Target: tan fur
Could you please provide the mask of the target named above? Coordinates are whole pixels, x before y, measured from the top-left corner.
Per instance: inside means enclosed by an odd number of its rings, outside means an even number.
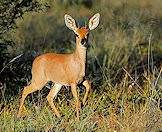
[[[89,31],[90,30],[85,27],[80,27],[82,28],[77,29],[78,34],[82,37],[80,38],[84,38],[87,34]]]
[[[18,116],[20,116],[21,115],[22,107],[25,97],[30,93],[35,92],[33,91],[39,90],[49,81],[51,81],[58,84],[69,86],[73,85],[76,86],[78,82],[82,80],[85,75],[85,71],[86,53],[86,48],[82,46],[80,42],[81,42],[82,37],[80,35],[80,38],[76,38],[76,49],[73,53],[69,54],[63,54],[47,53],[39,56],[34,60],[32,68],[32,77],[31,84],[25,88],[24,89],[21,101],[20,102],[21,105],[20,106]],[[50,94],[52,97],[51,92],[54,90],[51,90],[49,94],[47,100],[48,98],[49,104],[53,99],[53,97],[51,101],[49,98]],[[81,34],[83,37],[88,33],[88,29],[86,33],[85,31]],[[55,110],[55,113],[59,118],[60,116],[57,110]],[[84,96],[84,104],[87,97],[87,94],[85,98]],[[76,94],[75,92],[72,93]],[[31,86],[33,87],[28,87]],[[24,98],[23,96],[24,94]]]

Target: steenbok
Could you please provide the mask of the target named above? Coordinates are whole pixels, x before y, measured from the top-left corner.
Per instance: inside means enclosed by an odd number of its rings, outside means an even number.
[[[77,86],[80,82],[81,83],[85,86],[86,90],[86,92],[83,99],[83,104],[85,104],[90,87],[90,82],[84,78],[85,76],[86,53],[87,49],[87,43],[88,39],[89,31],[96,28],[99,24],[100,14],[98,13],[91,17],[89,21],[88,26],[81,27],[77,27],[76,24],[75,20],[69,15],[65,15],[65,23],[68,28],[74,31],[74,32],[76,36],[76,48],[74,52],[69,54],[63,54],[47,53],[39,56],[35,58],[35,59],[32,66],[32,77],[31,84],[27,86],[23,89],[22,96],[20,100],[20,104],[18,114],[17,116],[20,117],[22,114],[23,109],[26,109],[23,105],[25,99],[27,95],[43,88],[47,82],[52,81],[54,84],[49,93],[47,97],[48,102],[56,116],[60,118],[60,115],[58,111],[53,102],[54,97],[55,97],[60,90],[63,85],[66,86],[71,86],[71,90],[75,100],[76,106],[76,111],[78,121],[79,119],[79,114],[80,106],[79,97],[77,91]]]

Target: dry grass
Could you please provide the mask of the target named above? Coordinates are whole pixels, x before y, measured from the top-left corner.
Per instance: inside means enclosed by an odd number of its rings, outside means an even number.
[[[75,110],[73,103],[71,94],[69,94],[70,90],[63,90],[56,101],[59,107],[61,112],[64,116],[59,119],[53,115],[43,95],[48,92],[46,91],[33,96],[39,96],[37,101],[30,96],[26,101],[27,111],[27,116],[23,118],[17,119],[16,116],[18,109],[18,96],[14,96],[8,101],[4,101],[0,103],[0,131],[65,131],[69,132],[74,131],[82,132],[86,131],[109,132],[158,132],[162,131],[162,113],[161,109],[162,87],[162,79],[160,67],[162,52],[162,29],[161,31],[162,15],[159,9],[162,9],[162,2],[159,0],[132,0],[128,1],[120,0],[104,0],[100,1],[96,0],[92,8],[88,9],[82,5],[77,5],[65,6],[56,1],[56,3],[51,4],[52,8],[46,13],[38,13],[26,14],[23,19],[17,21],[18,28],[15,32],[11,32],[10,36],[16,43],[15,47],[12,48],[8,51],[15,56],[18,54],[35,49],[38,53],[51,52],[70,52],[75,48],[74,35],[65,27],[63,17],[65,13],[70,13],[75,19],[85,16],[90,16],[99,11],[101,15],[101,21],[99,26],[90,36],[89,42],[92,46],[88,51],[88,74],[93,83],[93,90],[90,95],[86,104],[82,109],[80,115],[80,122],[76,122]],[[28,80],[24,76],[22,80]],[[84,91],[81,91],[81,98]]]

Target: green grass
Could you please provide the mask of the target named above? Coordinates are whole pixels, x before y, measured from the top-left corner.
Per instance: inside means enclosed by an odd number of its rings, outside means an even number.
[[[119,86],[111,88],[107,86],[108,91],[104,91],[102,94],[97,94],[97,91],[93,91],[89,96],[86,105],[81,108],[80,115],[80,121],[78,122],[76,118],[75,112],[75,108],[74,103],[72,99],[64,98],[66,96],[61,97],[57,99],[56,103],[62,115],[65,115],[60,118],[56,118],[49,107],[47,101],[43,98],[41,101],[41,106],[36,103],[32,102],[27,99],[26,101],[27,111],[25,112],[26,116],[22,118],[18,118],[16,117],[18,110],[18,98],[11,99],[13,100],[8,103],[5,106],[1,111],[0,116],[0,130],[3,131],[64,131],[111,131],[131,132],[134,131],[159,131],[162,129],[161,122],[162,122],[161,117],[162,112],[160,111],[159,104],[160,98],[155,98],[157,91],[152,87],[147,88],[148,92],[145,96],[145,94],[140,95],[136,90],[137,87],[123,87]],[[99,88],[102,90],[102,86]],[[66,102],[69,101],[69,103]]]

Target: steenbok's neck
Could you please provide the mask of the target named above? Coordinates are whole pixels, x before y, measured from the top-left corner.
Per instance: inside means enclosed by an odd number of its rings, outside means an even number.
[[[79,58],[83,65],[84,64],[86,63],[86,53],[87,51],[86,50],[88,49],[81,44],[81,40],[77,38],[76,39],[76,45],[75,54],[78,58],[78,60]]]

